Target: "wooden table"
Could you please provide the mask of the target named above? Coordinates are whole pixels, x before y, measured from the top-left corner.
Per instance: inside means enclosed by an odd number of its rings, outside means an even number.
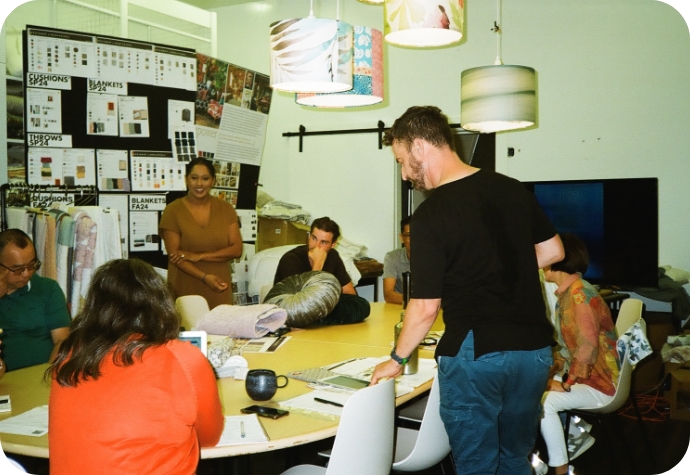
[[[399,321],[401,306],[381,302],[372,304],[371,314],[364,323],[292,331],[289,336],[293,337],[274,353],[252,353],[244,355],[248,361],[250,369],[269,368],[281,375],[293,370],[327,365],[353,357],[377,357],[389,354],[392,346],[394,324]],[[201,458],[226,457],[274,450],[312,442],[335,436],[340,418],[316,414],[309,415],[293,410],[289,416],[275,420],[264,418],[260,419],[269,437],[269,442],[206,448],[201,449]],[[13,408],[11,413],[0,415],[0,420],[48,403],[50,384],[42,379],[48,365],[39,365],[9,372],[0,381],[0,395],[10,394]],[[244,381],[237,381],[231,378],[223,378],[217,382],[224,415],[239,415],[241,408],[257,403],[247,396],[244,387]],[[32,437],[0,433],[2,448],[6,452],[48,459],[48,436]],[[305,382],[291,379],[287,387],[280,389],[271,401],[263,404],[278,407],[277,403],[310,391]],[[430,389],[431,381],[396,399],[396,404],[399,405]],[[420,350],[420,358],[430,358],[434,355],[428,350]],[[434,327],[435,331],[443,328],[440,317]]]

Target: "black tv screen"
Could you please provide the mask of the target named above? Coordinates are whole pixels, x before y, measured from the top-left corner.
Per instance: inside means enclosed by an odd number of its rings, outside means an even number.
[[[583,277],[591,283],[606,287],[658,287],[658,178],[617,179],[525,182],[526,186],[531,190],[559,233],[573,233],[582,239],[587,246],[590,258],[590,265]]]

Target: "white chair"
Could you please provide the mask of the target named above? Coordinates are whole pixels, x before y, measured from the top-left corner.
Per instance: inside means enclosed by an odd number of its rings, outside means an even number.
[[[565,434],[567,435],[569,430],[570,418],[573,414],[580,416],[594,415],[601,426],[603,424],[600,416],[615,413],[630,399],[651,460],[653,465],[656,466],[655,460],[636,400],[635,393],[631,394],[632,376],[633,369],[628,356],[630,350],[628,346],[625,351],[619,372],[618,382],[614,396],[608,404],[598,407],[583,409],[575,409],[566,411],[566,421]],[[634,324],[641,322],[645,326],[642,318],[643,304],[641,300],[629,298],[622,302],[615,326],[619,337],[627,332]],[[619,437],[623,436],[622,431],[617,431]]]
[[[17,475],[21,473],[27,473],[26,469],[16,461],[11,458],[5,456],[4,452],[0,449],[0,472],[4,475]]]
[[[421,471],[437,465],[450,453],[451,449],[446,431],[440,416],[440,394],[438,376],[433,382],[424,411],[419,430],[402,427],[398,427],[397,431],[394,460],[392,467],[393,471],[410,472]]]
[[[419,429],[415,429],[397,426],[393,464],[392,470],[402,472],[414,472],[428,469],[442,462],[451,450],[447,434],[440,416],[440,392],[438,378],[434,378],[429,395],[400,411],[397,418],[420,423]],[[331,451],[318,452],[320,456],[330,457]],[[441,465],[442,473],[445,473],[445,468]]]
[[[394,434],[394,417],[395,403],[394,380],[392,379],[357,391],[347,401],[342,413],[330,459],[327,467],[311,465],[298,465],[287,470],[281,475],[389,475],[393,458]]]
[[[210,311],[208,304],[204,297],[197,295],[185,295],[177,298],[175,304],[176,309],[181,318],[181,326],[188,330],[196,329],[197,324],[203,316]]]

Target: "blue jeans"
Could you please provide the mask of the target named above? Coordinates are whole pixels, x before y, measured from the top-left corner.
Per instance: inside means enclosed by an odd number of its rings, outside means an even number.
[[[458,475],[482,474],[529,475],[533,473],[528,457],[535,444],[541,412],[541,400],[553,360],[550,347],[531,351],[511,351],[486,354],[475,360],[473,331],[470,331],[462,344],[461,349],[455,357],[442,356],[439,360],[440,414],[448,434]]]

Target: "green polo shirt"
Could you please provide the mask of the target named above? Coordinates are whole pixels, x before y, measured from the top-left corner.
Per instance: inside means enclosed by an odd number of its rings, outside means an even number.
[[[51,279],[34,275],[26,286],[0,298],[0,327],[4,330],[0,336],[2,355],[8,370],[12,370],[47,362],[54,346],[50,332],[55,329],[70,326],[71,321],[67,308],[65,297],[57,282]]]

